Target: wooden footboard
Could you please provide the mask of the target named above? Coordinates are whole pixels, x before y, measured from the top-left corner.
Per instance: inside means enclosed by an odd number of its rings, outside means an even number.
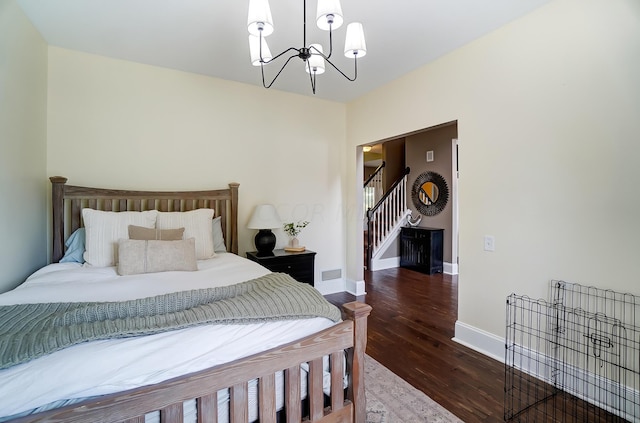
[[[283,411],[286,422],[365,422],[366,410],[364,384],[364,357],[366,345],[367,319],[372,307],[362,303],[354,302],[343,305],[344,321],[330,328],[292,343],[259,354],[153,385],[104,396],[69,406],[13,420],[12,422],[132,422],[142,423],[147,412],[159,411],[161,423],[183,422],[183,401],[197,399],[197,423],[218,423],[217,391],[226,388],[230,390],[229,419],[231,423],[248,422],[248,381],[258,378],[259,400],[259,419],[261,423],[276,423],[276,402],[275,373],[283,369],[285,380],[285,406]],[[308,406],[303,410],[300,399],[300,367],[303,362],[309,364],[308,388]],[[323,390],[323,356],[330,356],[331,391],[327,407]],[[343,387],[343,376],[345,369],[349,380],[346,396]],[[342,366],[347,351],[346,369]]]

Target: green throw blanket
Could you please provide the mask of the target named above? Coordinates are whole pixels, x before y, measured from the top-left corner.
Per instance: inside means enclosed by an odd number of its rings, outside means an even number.
[[[297,282],[285,274],[273,273],[250,281],[225,287],[186,291],[121,302],[54,303],[0,306],[0,370],[87,341],[147,335],[204,324],[236,324],[321,317],[339,321],[341,317],[340,311],[325,300],[319,292],[309,285]]]

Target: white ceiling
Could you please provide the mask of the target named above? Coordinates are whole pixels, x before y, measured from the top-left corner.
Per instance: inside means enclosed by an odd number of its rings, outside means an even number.
[[[250,64],[246,25],[248,0],[16,0],[24,12],[50,45],[121,59],[196,73],[257,85],[262,85],[260,70]],[[356,82],[349,82],[328,66],[325,74],[318,76],[316,97],[343,102],[352,100],[409,72],[537,8],[551,0],[341,0],[345,23],[357,21],[364,25],[368,51],[366,56],[358,61],[358,78]],[[275,30],[267,40],[273,55],[290,47],[302,48],[302,28],[303,0],[270,0]],[[312,96],[308,75],[303,70],[303,62],[296,57],[283,71],[273,88]],[[349,76],[353,76],[353,62],[342,54],[346,24],[334,32],[334,63]],[[307,7],[308,25],[307,43],[318,42],[328,51],[328,33],[317,29],[315,22],[316,1],[309,1]],[[281,65],[274,63],[265,68],[268,78],[273,77]]]

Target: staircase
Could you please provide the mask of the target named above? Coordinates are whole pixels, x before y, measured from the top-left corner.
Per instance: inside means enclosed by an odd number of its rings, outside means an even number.
[[[376,168],[376,169],[364,183],[363,194],[365,217],[366,220],[366,212],[375,206],[382,197],[384,193],[383,180],[383,175],[386,162],[383,161],[381,165]]]
[[[375,185],[376,176],[384,167],[384,162],[364,184],[365,222],[366,226],[365,235],[365,265],[367,269],[376,270],[383,268],[380,264],[380,257],[397,237],[403,225],[411,212],[407,207],[407,181],[410,170],[408,166],[401,176],[390,188],[387,192],[382,193],[383,189],[381,175],[379,186]],[[373,197],[374,203],[368,197]],[[375,196],[380,193],[379,197]]]

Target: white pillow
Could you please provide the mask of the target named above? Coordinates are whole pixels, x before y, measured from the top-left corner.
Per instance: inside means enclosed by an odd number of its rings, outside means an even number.
[[[142,226],[148,228],[154,228],[158,212],[154,210],[141,212],[112,212],[102,211],[85,208],[82,212],[83,219],[86,232],[85,251],[83,255],[85,262],[92,266],[101,267],[114,266],[117,261],[117,252],[118,240],[121,238],[128,238],[128,229],[129,225]]]
[[[214,209],[196,209],[196,210],[185,212],[159,212],[156,221],[156,229],[166,229],[185,228],[184,233],[184,239],[195,238],[196,257],[198,260],[211,258],[215,256],[214,247],[212,221],[214,213]]]

